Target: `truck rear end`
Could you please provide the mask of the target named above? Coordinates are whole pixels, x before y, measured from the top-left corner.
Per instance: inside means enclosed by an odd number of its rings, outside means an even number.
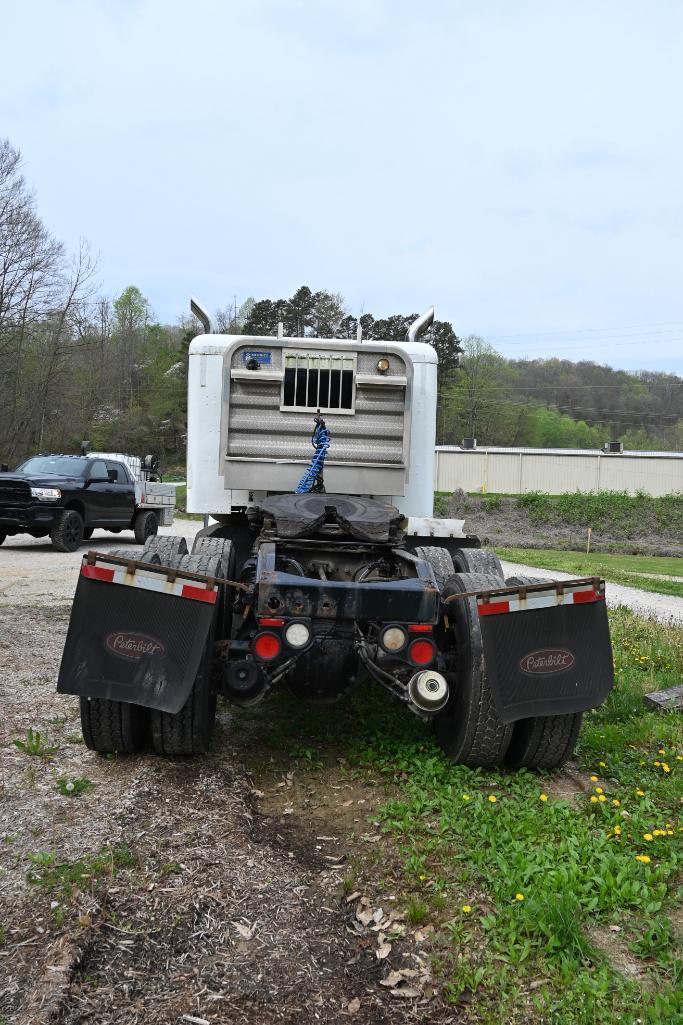
[[[133,751],[150,741],[160,754],[195,754],[207,749],[218,695],[241,707],[261,702],[275,687],[286,687],[298,699],[329,704],[364,679],[384,688],[413,714],[434,723],[438,739],[454,760],[467,764],[547,767],[562,764],[574,750],[582,713],[603,701],[614,681],[603,581],[506,581],[497,558],[464,532],[462,521],[434,520],[432,507],[436,379],[434,350],[417,340],[417,330],[403,343],[203,336],[191,347],[189,392],[188,507],[211,515],[214,523],[199,533],[189,554],[184,538],[149,537],[139,559],[113,559],[91,552],[84,560],[59,678],[59,691],[80,696],[85,741],[99,751]]]

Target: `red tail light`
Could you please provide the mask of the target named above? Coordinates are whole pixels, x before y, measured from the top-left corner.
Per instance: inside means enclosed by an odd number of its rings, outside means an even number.
[[[425,623],[421,624],[409,624],[408,629],[409,633],[433,633],[433,628],[432,624]]]
[[[408,650],[408,656],[411,662],[417,666],[427,666],[434,660],[435,654],[435,648],[432,640],[420,639],[412,642]]]
[[[268,632],[258,633],[254,641],[254,651],[257,657],[263,661],[270,661],[277,657],[282,652],[282,642],[280,638],[273,633]]]

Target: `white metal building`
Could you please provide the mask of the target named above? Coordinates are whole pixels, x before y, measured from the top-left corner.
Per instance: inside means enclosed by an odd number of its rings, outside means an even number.
[[[654,496],[683,491],[683,453],[629,451],[621,453],[607,453],[597,450],[573,449],[544,449],[488,447],[466,450],[456,446],[436,446],[436,491],[452,492],[459,487],[467,492],[482,492],[515,494],[534,491],[556,494],[578,491],[626,491],[633,494],[640,490]]]

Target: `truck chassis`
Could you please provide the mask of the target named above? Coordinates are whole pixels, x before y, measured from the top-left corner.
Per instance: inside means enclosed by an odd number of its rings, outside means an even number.
[[[263,700],[274,687],[284,685],[300,700],[333,702],[361,680],[370,678],[422,719],[433,722],[439,742],[454,761],[473,766],[556,767],[573,754],[583,712],[603,702],[614,682],[603,580],[581,579],[561,583],[504,577],[496,556],[477,548],[416,544],[429,538],[406,538],[397,509],[368,499],[312,493],[273,496],[222,524],[199,533],[189,554],[184,538],[149,537],[140,559],[90,553],[83,559],[57,690],[79,696],[84,737],[89,747],[101,752],[133,753],[151,742],[160,755],[193,755],[208,749],[218,693],[234,705],[249,706]]]

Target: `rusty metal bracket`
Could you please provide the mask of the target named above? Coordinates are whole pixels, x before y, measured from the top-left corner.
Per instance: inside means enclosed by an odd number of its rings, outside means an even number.
[[[139,560],[133,560],[90,550],[83,559],[88,565],[93,566],[97,560],[126,567],[128,573],[134,574],[137,569],[141,569],[161,575],[165,575],[170,582],[174,582],[178,577],[208,584],[212,587],[218,584],[238,590],[249,591],[249,586],[242,583],[224,578],[213,577],[189,571],[176,569],[158,564],[147,563]]]

